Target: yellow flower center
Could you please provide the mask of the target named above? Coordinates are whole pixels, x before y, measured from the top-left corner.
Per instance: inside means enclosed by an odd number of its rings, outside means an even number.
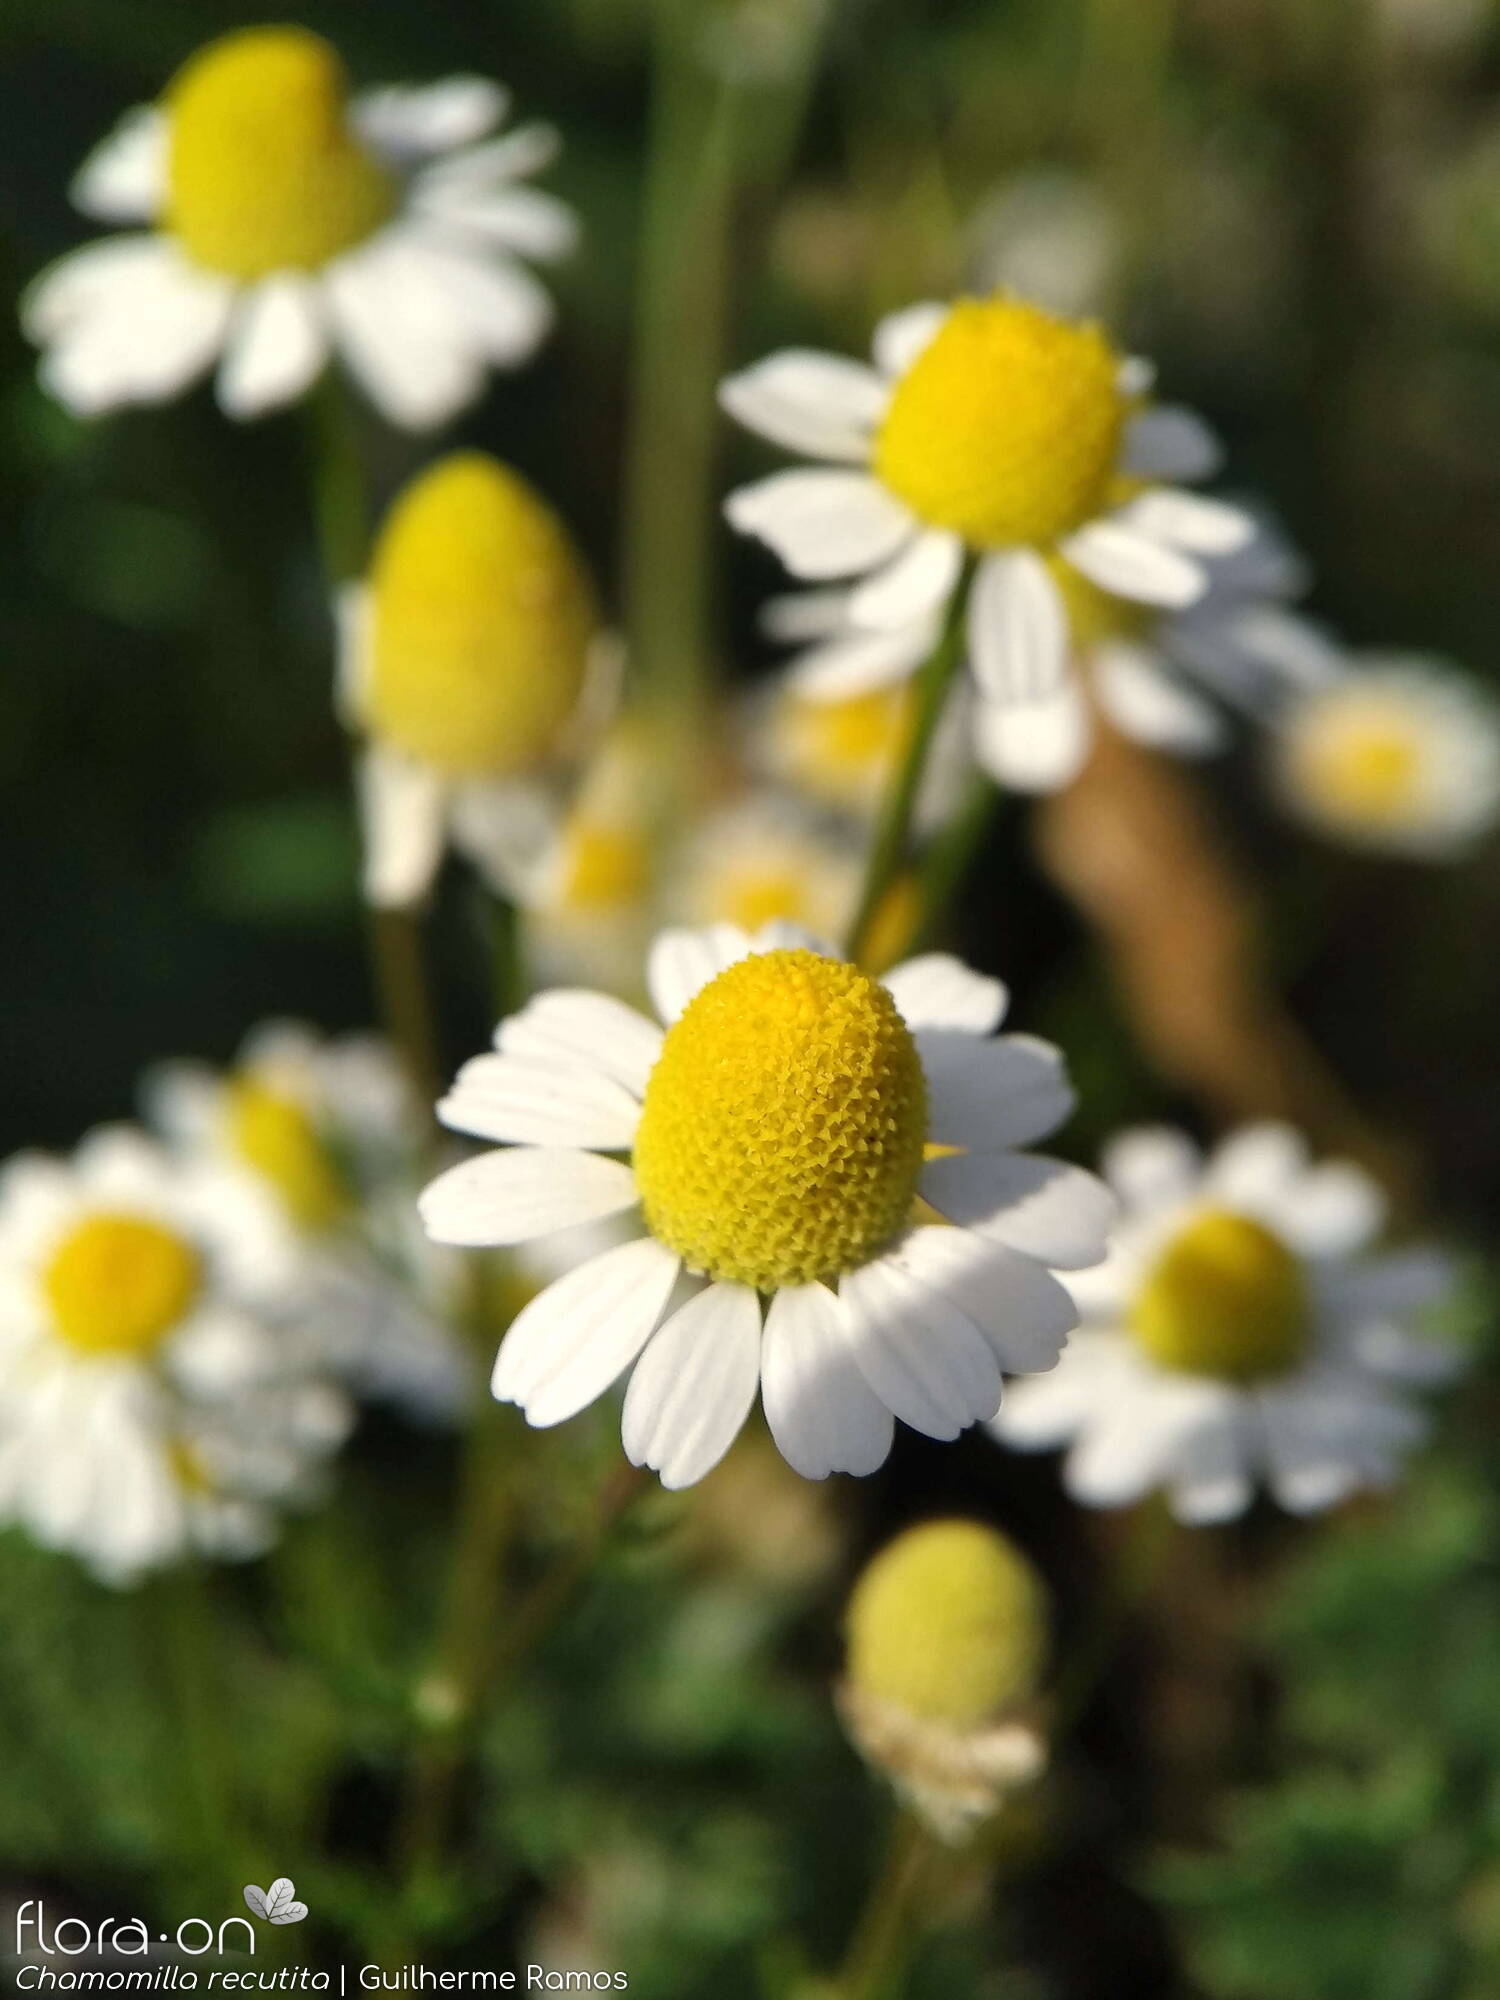
[[[1300,1265],[1282,1241],[1258,1221],[1227,1211],[1207,1210],[1169,1241],[1150,1271],[1133,1304],[1129,1320],[1134,1336],[1150,1357],[1165,1368],[1247,1382],[1283,1374],[1295,1367],[1305,1352],[1308,1336],[1308,1301]]]
[[[1345,711],[1342,704],[1331,704],[1325,712],[1315,712],[1307,719],[1301,736],[1293,738],[1292,757],[1298,786],[1309,803],[1334,818],[1355,824],[1387,826],[1405,821],[1420,802],[1427,760],[1407,718],[1377,709]]]
[[[352,132],[345,115],[346,79],[337,54],[317,35],[291,27],[234,31],[195,53],[174,79],[166,98],[170,134],[166,220],[191,260],[244,281],[291,269],[315,270],[370,235],[387,219],[396,201],[393,178]]]
[[[229,1141],[239,1157],[270,1185],[297,1226],[315,1233],[337,1224],[349,1205],[349,1188],[334,1156],[304,1106],[251,1073],[235,1078],[229,1086],[226,1110]]]
[[[577,823],[567,832],[558,891],[559,904],[569,910],[606,912],[632,909],[643,900],[649,886],[650,868],[649,840],[644,829],[603,823]]]
[[[713,889],[711,918],[726,921],[752,933],[766,923],[778,919],[806,922],[809,908],[809,881],[789,865],[732,868]],[[816,858],[809,856],[809,867],[816,867]]]
[[[464,451],[441,460],[407,487],[385,523],[371,566],[372,653],[366,703],[371,726],[391,744],[453,776],[510,775],[541,763],[553,749],[579,701],[596,620],[587,573],[558,518],[522,478],[483,453]]]
[[[125,1212],[97,1212],[78,1224],[54,1250],[41,1280],[56,1332],[72,1346],[89,1355],[130,1356],[148,1353],[182,1320],[200,1289],[202,1273],[198,1253],[187,1241],[155,1221]]]
[[[780,698],[771,724],[788,779],[819,799],[843,808],[859,808],[868,803],[873,790],[907,743],[913,712],[909,689],[903,686],[829,702],[812,701],[790,689]]]
[[[882,481],[926,523],[956,532],[978,548],[1052,544],[1101,511],[1114,475],[1128,401],[1119,386],[1119,356],[1096,327],[1062,320],[1020,300],[1002,297],[959,301],[896,387],[875,448],[875,470]]]
[[[911,1207],[924,1151],[926,1086],[911,1036],[886,990],[855,968],[802,949],[750,956],[727,969],[701,990],[670,1030],[648,1083],[633,1159],[649,1228],[694,1271],[768,1290],[838,1276],[868,1259],[894,1236]]]
[[[1047,1613],[1043,1588],[1030,1563],[1004,1536],[976,1522],[946,1519],[910,1529],[885,1547],[864,1570],[852,1594],[847,1615],[847,1679],[856,1692],[895,1705],[918,1717],[963,1729],[976,1728],[1034,1691],[1041,1677],[1047,1642]]]

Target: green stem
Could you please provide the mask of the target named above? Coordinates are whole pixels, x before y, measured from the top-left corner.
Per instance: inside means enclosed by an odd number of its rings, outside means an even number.
[[[334,590],[358,576],[364,567],[369,533],[369,505],[357,410],[350,389],[334,367],[329,369],[309,400],[314,514],[322,563],[329,586]]]
[[[152,1585],[165,1655],[165,1676],[175,1717],[178,1753],[174,1761],[181,1782],[184,1804],[182,1823],[193,1828],[190,1855],[205,1889],[222,1898],[229,1886],[237,1887],[237,1809],[231,1761],[232,1719],[223,1709],[224,1690],[216,1656],[214,1611],[208,1574],[193,1561],[179,1572]]]
[[[683,785],[683,747],[702,743],[710,695],[714,458],[718,428],[715,391],[724,366],[738,119],[736,92],[728,78],[707,76],[695,51],[702,13],[682,0],[656,0],[653,27],[653,84],[632,369],[631,414],[625,477],[624,620],[632,672],[639,676],[664,752],[664,775],[674,793]]]
[[[916,1934],[921,1889],[933,1851],[932,1838],[914,1817],[903,1812],[896,1824],[885,1863],[873,1882],[831,1987],[838,2000],[879,2000],[897,1988]]]
[[[942,935],[953,905],[962,890],[978,850],[983,841],[1002,794],[986,773],[975,771],[954,816],[932,842],[923,860],[920,881],[921,926],[916,944],[926,948]]]
[[[335,369],[328,370],[309,402],[311,470],[315,521],[323,571],[332,595],[363,572],[369,536],[369,504],[357,409],[349,387]],[[369,925],[370,966],[379,1016],[422,1106],[435,1104],[443,1079],[418,917],[404,910],[372,910]]]
[[[951,598],[943,628],[935,648],[915,678],[916,712],[903,759],[895,772],[875,829],[859,901],[845,940],[845,957],[857,962],[867,944],[872,926],[884,899],[906,861],[912,820],[931,745],[954,676],[963,658],[965,616],[973,565],[968,563]]]
[[[428,982],[420,915],[408,909],[380,908],[370,910],[368,925],[372,973],[379,1015],[388,1037],[406,1071],[418,1103],[429,1112],[442,1093],[443,1079],[432,999]]]
[[[473,1434],[466,1475],[466,1494],[450,1582],[447,1617],[434,1668],[424,1683],[428,1727],[411,1760],[398,1827],[397,1854],[405,1888],[415,1890],[442,1865],[451,1834],[456,1795],[484,1710],[545,1637],[587,1578],[618,1523],[645,1485],[645,1475],[631,1466],[611,1477],[582,1536],[518,1600],[501,1633],[499,1613],[505,1555],[514,1513],[509,1475],[514,1455],[503,1449],[493,1421],[479,1425]]]

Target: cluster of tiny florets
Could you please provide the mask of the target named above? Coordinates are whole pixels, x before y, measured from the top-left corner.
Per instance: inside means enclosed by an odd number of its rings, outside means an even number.
[[[705,986],[670,1031],[648,1085],[635,1151],[635,1169],[649,1227],[695,1271],[764,1289],[829,1279],[864,1262],[890,1240],[908,1216],[924,1154],[927,1092],[911,1035],[886,990],[855,967],[802,950],[781,950],[743,959]]]
[[[1065,321],[1017,299],[961,300],[896,387],[876,448],[876,470],[883,481],[921,518],[982,547],[1047,544],[1074,530],[1097,512],[1115,475],[1128,401],[1118,386],[1119,357],[1098,328]]]

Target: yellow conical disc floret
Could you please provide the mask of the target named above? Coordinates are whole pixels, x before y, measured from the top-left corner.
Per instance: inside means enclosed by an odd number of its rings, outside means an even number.
[[[893,1706],[916,1718],[974,1730],[1036,1691],[1048,1646],[1045,1590],[1031,1565],[1003,1535],[977,1522],[953,1519],[927,1523],[902,1533],[871,1561],[856,1584],[847,1612],[847,1685],[859,1696]]]
[[[146,1354],[182,1320],[199,1290],[202,1268],[195,1248],[171,1230],[154,1220],[122,1212],[98,1212],[79,1223],[54,1250],[41,1279],[56,1332],[73,1347],[95,1356],[125,1356]]]
[[[1062,320],[1022,301],[1003,297],[960,301],[897,385],[877,441],[874,466],[879,476],[925,523],[956,532],[976,547],[1046,546],[1080,526],[1104,507],[1114,477],[1128,401],[1119,385],[1120,357],[1096,327]]]
[[[892,1237],[908,1215],[922,1161],[926,1118],[925,1083],[911,1036],[886,990],[854,967],[802,950],[780,950],[743,959],[706,985],[669,1031],[648,1084],[633,1158],[649,1227],[694,1270],[766,1290],[833,1277],[866,1261]]]
[[[1228,1211],[1204,1211],[1170,1240],[1149,1272],[1131,1308],[1132,1333],[1152,1359],[1165,1368],[1241,1381],[1255,1380],[1287,1372],[1302,1359],[1308,1336],[1308,1302],[1301,1267],[1287,1246],[1259,1221]]]
[[[226,1110],[229,1140],[236,1154],[272,1187],[297,1226],[318,1232],[334,1225],[349,1207],[349,1191],[337,1162],[304,1106],[251,1073],[232,1080],[227,1095]]]
[[[190,258],[211,269],[250,281],[277,271],[318,268],[373,233],[392,212],[396,189],[389,173],[363,145],[346,118],[346,78],[337,54],[323,39],[298,27],[236,31],[209,44],[188,61],[167,91],[169,146],[166,220]]]
[[[370,571],[371,647],[366,707],[371,728],[391,745],[454,776],[503,776],[525,770],[548,757],[579,701],[596,624],[593,597],[584,567],[559,519],[523,479],[485,454],[465,451],[438,461],[407,488],[386,518]]]

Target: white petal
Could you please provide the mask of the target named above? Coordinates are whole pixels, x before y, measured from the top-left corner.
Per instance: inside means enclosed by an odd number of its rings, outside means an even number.
[[[999,1441],[1019,1450],[1048,1450],[1065,1443],[1079,1433],[1099,1410],[1138,1386],[1122,1341],[1117,1334],[1084,1331],[1073,1334],[1053,1371],[1024,1376],[1006,1385],[1005,1399],[990,1428]]]
[[[934,618],[951,597],[963,563],[963,545],[956,535],[938,531],[922,533],[881,569],[853,590],[848,599],[848,617],[854,625],[882,630],[903,629],[918,621]]]
[[[1058,1269],[1082,1269],[1101,1261],[1116,1212],[1115,1199],[1102,1182],[1085,1170],[1041,1156],[1017,1154],[966,1154],[932,1160],[923,1167],[918,1191],[949,1221],[972,1228]]]
[[[1008,992],[1000,981],[974,972],[959,959],[948,953],[928,953],[903,962],[884,976],[884,982],[909,1029],[950,1030],[975,1035],[987,1035],[999,1025],[1008,1004]]]
[[[540,774],[459,781],[450,792],[449,832],[454,848],[470,860],[486,882],[499,895],[524,907],[535,901],[556,851],[560,811],[558,792],[548,775]]]
[[[466,319],[442,290],[431,283],[432,271],[424,247],[404,232],[392,228],[329,267],[324,278],[329,311],[339,347],[376,406],[396,424],[418,431],[437,427],[479,396],[485,381],[484,355]]]
[[[372,624],[370,596],[365,584],[356,582],[337,587],[332,600],[336,647],[334,705],[338,719],[353,732],[366,727],[366,696],[370,679],[372,659]]]
[[[390,86],[358,96],[351,106],[353,120],[364,137],[385,152],[408,157],[447,152],[481,139],[497,125],[509,104],[509,93],[489,79],[475,75],[459,75],[422,87]]]
[[[877,366],[886,377],[898,377],[906,371],[929,343],[948,316],[950,308],[939,302],[921,302],[889,315],[880,321],[874,336],[873,355]]]
[[[1131,478],[1193,482],[1211,477],[1222,462],[1222,447],[1211,427],[1195,412],[1180,405],[1156,405],[1140,412],[1132,421],[1126,433],[1122,452],[1121,471]]]
[[[1171,608],[1182,608],[1197,601],[1208,585],[1202,566],[1185,555],[1136,531],[1117,518],[1094,521],[1075,533],[1061,547],[1061,554],[1100,589],[1128,599]]]
[[[441,859],[445,836],[446,786],[435,770],[381,744],[372,743],[359,760],[356,776],[364,850],[363,886],[366,899],[377,908],[403,908],[419,902],[427,895]]]
[[[532,121],[509,130],[504,136],[448,155],[423,168],[413,183],[414,196],[425,199],[437,192],[473,194],[488,191],[535,173],[550,164],[560,152],[561,140],[556,128],[543,121]]]
[[[1195,554],[1223,557],[1241,550],[1252,540],[1256,528],[1252,517],[1232,505],[1177,488],[1156,487],[1136,497],[1115,515],[1114,520],[1151,540]]]
[[[938,1144],[974,1151],[994,1151],[1032,1143],[1053,1131],[1070,1116],[1076,1102],[1060,1051],[1045,1041],[1018,1035],[982,1040],[969,1033],[924,1029],[915,1038],[927,1087],[929,1139]]]
[[[1037,700],[1013,701],[980,700],[974,716],[975,755],[983,768],[998,784],[1029,793],[1052,793],[1069,785],[1086,762],[1093,740],[1093,720],[1076,678],[1070,673],[1054,692]]]
[[[1066,1337],[1079,1324],[1076,1306],[1065,1286],[1032,1259],[965,1229],[923,1226],[910,1230],[890,1258],[921,1286],[941,1294],[971,1320],[989,1342],[1002,1369],[1012,1374],[1051,1369],[1058,1361]]]
[[[1109,1507],[1127,1505],[1174,1476],[1183,1445],[1201,1426],[1218,1424],[1236,1392],[1188,1376],[1173,1380],[1158,1380],[1134,1394],[1099,1408],[1068,1457],[1064,1480],[1071,1495],[1084,1504]]]
[[[789,665],[786,678],[802,697],[819,702],[839,701],[888,687],[910,677],[929,655],[937,638],[936,621],[893,631],[848,632],[804,651]]]
[[[845,357],[802,349],[782,351],[723,381],[719,389],[720,406],[740,424],[782,447],[818,458],[866,465],[870,456],[872,432],[884,414],[890,391],[873,369]]]
[[[756,536],[773,549],[794,576],[819,581],[865,571],[893,556],[915,531],[913,519],[902,504],[874,479],[864,473],[798,469],[779,473],[729,494],[724,506],[727,518],[738,531]]]
[[[572,1147],[610,1151],[630,1148],[640,1116],[640,1102],[616,1082],[591,1068],[542,1062],[533,1058],[496,1054],[477,1057],[461,1067],[452,1090],[436,1107],[439,1120],[451,1129],[499,1142]]]
[[[1222,719],[1210,704],[1162,670],[1147,648],[1114,640],[1098,647],[1094,654],[1094,689],[1102,709],[1127,737],[1151,746],[1196,756],[1221,747],[1227,735]]]
[[[885,1462],[893,1439],[893,1418],[855,1366],[843,1321],[845,1308],[827,1286],[816,1284],[778,1289],[771,1301],[765,1323],[761,1361],[762,1397],[767,1422],[776,1445],[791,1466],[805,1478],[821,1479],[836,1471],[865,1476]]]
[[[992,1348],[967,1315],[889,1254],[844,1275],[839,1294],[846,1313],[845,1329],[856,1364],[873,1392],[902,1420],[924,1434],[947,1441],[971,1424],[992,1417],[999,1406],[1002,1386],[998,1362]]]
[[[230,417],[247,418],[295,400],[312,384],[326,360],[326,340],[313,286],[298,274],[281,274],[256,287],[242,307],[218,376],[217,393],[221,407]]]
[[[44,273],[22,307],[32,335],[53,341],[41,364],[44,386],[76,414],[92,416],[126,404],[162,401],[184,390],[204,372],[224,341],[235,294],[230,282],[189,265],[168,238],[148,236],[88,247]]]
[[[407,251],[413,281],[425,284],[435,307],[441,307],[474,350],[499,368],[513,368],[531,357],[544,340],[556,315],[547,289],[522,265],[509,257],[444,240],[440,232],[412,229]]]
[[[809,951],[819,956],[836,956],[825,940],[807,927],[788,918],[773,918],[762,924],[751,940],[751,953],[756,954],[788,950]]]
[[[1449,1299],[1459,1280],[1459,1264],[1449,1252],[1433,1246],[1420,1246],[1373,1257],[1337,1274],[1335,1299],[1339,1308],[1353,1315],[1405,1315],[1429,1309]]]
[[[721,923],[701,929],[669,929],[660,933],[651,947],[647,969],[647,986],[661,1022],[670,1027],[701,988],[729,966],[749,954],[752,941],[736,926]]]
[[[828,638],[841,631],[848,624],[848,607],[852,593],[847,586],[836,585],[785,593],[766,600],[757,618],[761,629],[769,638],[787,644],[799,644]]]
[[[113,131],[89,155],[70,184],[69,195],[75,207],[96,220],[116,225],[151,220],[158,212],[166,185],[167,122],[156,105],[140,105],[125,113]]]
[[[678,1275],[679,1260],[649,1236],[610,1249],[567,1272],[526,1305],[503,1337],[490,1387],[496,1400],[519,1404],[532,1424],[544,1427],[567,1420],[603,1393],[635,1359],[658,1324]]]
[[[502,1053],[549,1062],[591,1067],[618,1082],[639,1099],[661,1050],[662,1030],[628,1005],[607,995],[579,989],[552,989],[538,994],[519,1013],[504,1020],[497,1031],[495,1043]]]
[[[1122,358],[1117,373],[1117,385],[1122,395],[1138,397],[1148,394],[1153,387],[1157,376],[1156,364],[1146,357],[1132,355]]]
[[[1243,1203],[1257,1209],[1284,1204],[1300,1181],[1307,1164],[1307,1144],[1291,1127],[1271,1121],[1242,1127],[1221,1143],[1207,1163],[1203,1184],[1204,1192],[1231,1205]]]
[[[565,202],[544,190],[515,186],[486,190],[437,184],[412,197],[411,212],[429,219],[449,234],[468,235],[516,255],[550,263],[566,257],[576,248],[580,231],[576,212]]]
[[[1304,1254],[1316,1258],[1344,1258],[1373,1242],[1385,1225],[1390,1205],[1382,1188],[1367,1172],[1349,1162],[1330,1162],[1309,1170],[1279,1208],[1278,1219],[1289,1243]]]
[[[985,557],[975,576],[968,609],[968,638],[971,668],[982,693],[995,702],[1035,700],[1056,689],[1068,670],[1069,642],[1066,614],[1058,589],[1041,558],[1032,550],[1020,549]]]
[[[480,1155],[442,1173],[421,1194],[417,1206],[428,1235],[436,1242],[468,1247],[505,1246],[619,1213],[638,1201],[638,1190],[629,1166],[585,1151],[524,1146]]]
[[[1117,1136],[1105,1146],[1100,1162],[1104,1177],[1130,1210],[1152,1212],[1189,1200],[1201,1172],[1202,1160],[1198,1147],[1184,1134],[1170,1127],[1136,1127]]]
[[[735,1440],[753,1404],[759,1379],[761,1323],[760,1304],[755,1291],[742,1285],[714,1283],[680,1308],[655,1334],[633,1372],[625,1400],[621,1435],[630,1461],[659,1471],[663,1486],[676,1490],[694,1484],[716,1465]]]

